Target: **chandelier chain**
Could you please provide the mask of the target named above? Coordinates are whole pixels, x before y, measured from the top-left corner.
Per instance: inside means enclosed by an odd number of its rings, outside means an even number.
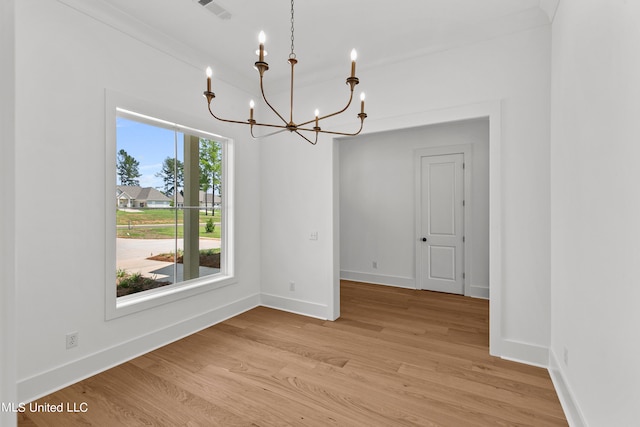
[[[296,54],[294,52],[294,0],[291,0],[291,52],[289,56],[290,59],[294,59],[296,58]]]

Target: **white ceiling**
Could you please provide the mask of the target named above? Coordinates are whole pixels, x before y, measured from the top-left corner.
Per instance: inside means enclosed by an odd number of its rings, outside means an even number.
[[[358,49],[358,69],[361,70],[410,57],[548,24],[559,0],[298,0],[295,4],[295,50],[299,63],[296,68],[296,81],[301,84],[312,78],[340,76],[346,78],[350,71],[349,55],[352,48]],[[211,65],[219,78],[236,85],[255,83],[257,72],[253,69],[258,33],[263,29],[267,35],[266,48],[269,54],[265,60],[271,65],[265,79],[285,86],[289,73],[287,61],[290,49],[290,0],[213,0],[231,14],[231,19],[223,20],[193,0],[60,0],[79,9],[94,8],[117,22],[121,29],[155,42],[159,47],[173,45],[173,50],[181,51],[193,65],[200,67]]]

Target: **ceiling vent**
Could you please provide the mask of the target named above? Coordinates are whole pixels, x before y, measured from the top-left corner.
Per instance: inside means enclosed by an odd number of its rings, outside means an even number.
[[[196,0],[199,4],[222,20],[229,20],[232,16],[230,12],[223,8],[212,0]]]

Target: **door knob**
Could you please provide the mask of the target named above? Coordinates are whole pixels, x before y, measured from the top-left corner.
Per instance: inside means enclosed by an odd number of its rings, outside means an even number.
[[[428,241],[427,240],[427,238],[426,237],[422,237],[421,241],[422,240],[424,242]]]

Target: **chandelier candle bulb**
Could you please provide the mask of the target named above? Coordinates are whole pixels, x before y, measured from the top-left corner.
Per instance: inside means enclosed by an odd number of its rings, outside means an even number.
[[[315,115],[315,126],[318,127],[319,115],[319,111],[317,108],[314,113]]]
[[[361,102],[361,113],[364,113],[364,108],[365,94],[363,91],[360,96]]]
[[[207,92],[211,92],[211,80],[213,72],[211,68],[212,67],[207,67],[206,71],[207,81]]]
[[[355,76],[356,61],[357,57],[357,53],[355,49],[352,49],[351,54],[351,77],[354,78]]]
[[[259,34],[259,60],[260,62],[264,62],[264,44],[266,40],[266,36],[263,30]]]
[[[254,116],[254,108],[255,104],[253,100],[251,100],[249,106],[250,104],[250,120],[253,120]]]

